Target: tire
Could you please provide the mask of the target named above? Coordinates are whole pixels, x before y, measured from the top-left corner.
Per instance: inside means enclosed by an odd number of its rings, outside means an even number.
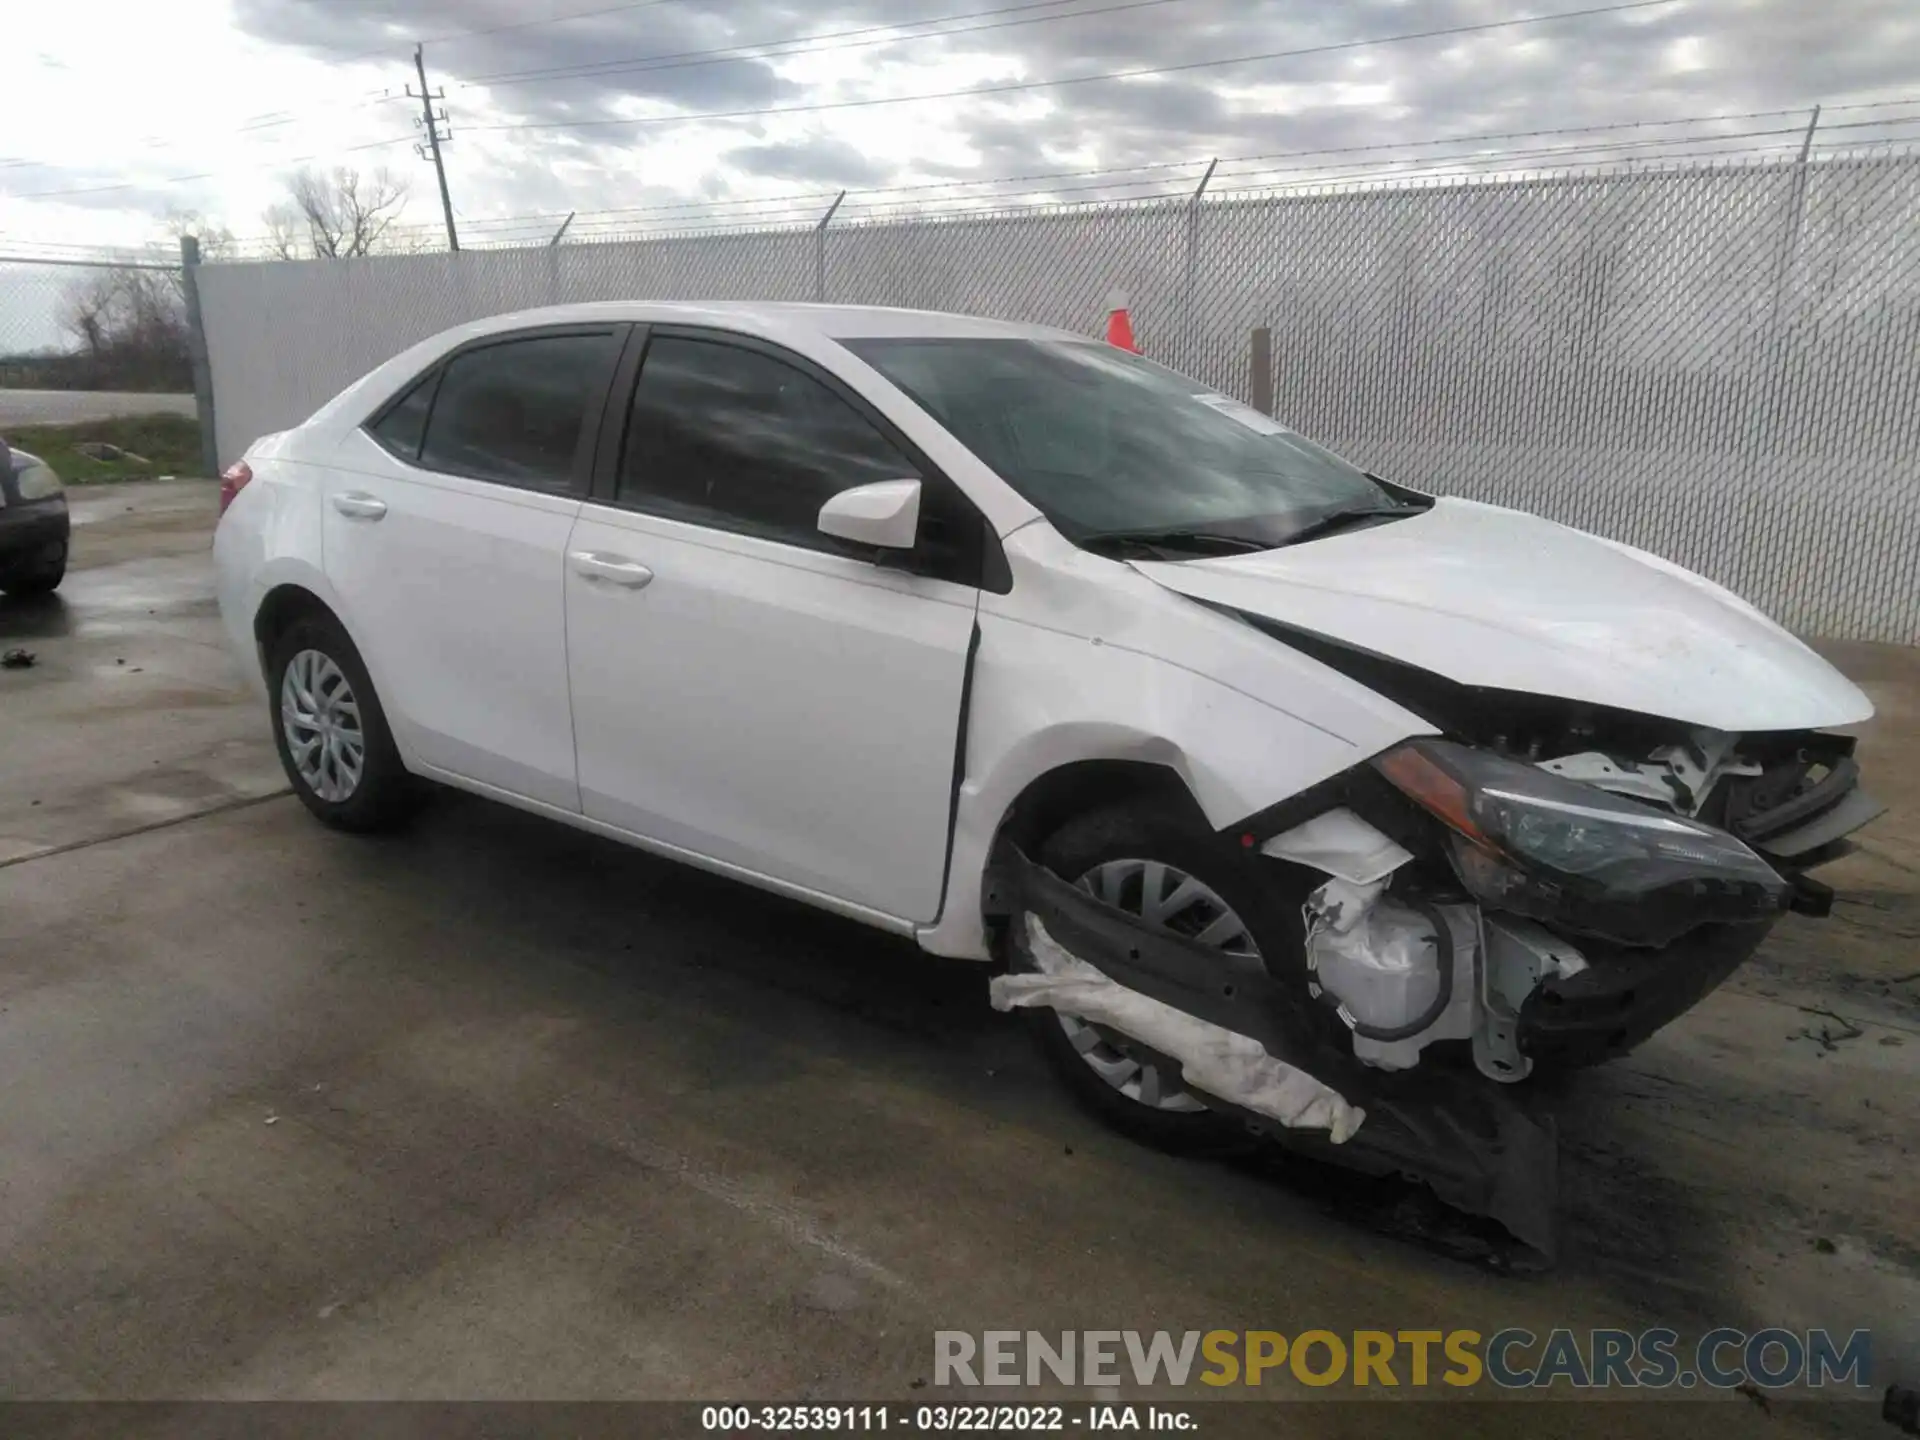
[[[1039,846],[1038,861],[1068,882],[1098,884],[1108,865],[1124,875],[1127,861],[1157,862],[1196,880],[1243,923],[1246,938],[1276,977],[1298,976],[1305,996],[1299,905],[1307,886],[1295,883],[1287,866],[1239,850],[1193,820],[1170,812],[1164,799],[1127,801],[1084,814],[1066,823]],[[1159,1079],[1159,1104],[1145,1102],[1144,1071],[1164,1068],[1142,1058],[1138,1046],[1109,1031],[1045,1010],[1029,1010],[1028,1019],[1048,1066],[1083,1107],[1118,1131],[1157,1148],[1183,1154],[1234,1154],[1259,1144],[1243,1123],[1186,1095],[1193,1108],[1167,1106],[1166,1091],[1178,1088],[1178,1075]],[[1213,914],[1209,900],[1189,920],[1183,913],[1168,917],[1174,928],[1190,930]],[[1126,1073],[1114,1056],[1141,1066],[1141,1084],[1107,1078]],[[1009,948],[1015,966],[1029,963],[1017,942]],[[1014,926],[1025,926],[1025,913],[1015,913]],[[1088,1030],[1098,1032],[1090,1047]],[[1225,943],[1240,949],[1237,937]]]
[[[312,614],[297,619],[273,640],[269,654],[270,712],[276,748],[293,790],[310,812],[331,827],[355,833],[373,833],[397,828],[412,817],[423,798],[424,786],[405,769],[365,665],[342,627],[330,615]],[[297,715],[326,720],[338,742],[329,756],[328,739],[321,726],[300,725]],[[358,768],[344,762],[355,740],[349,707],[357,712]],[[303,755],[317,757],[318,778],[294,756],[297,742]],[[297,660],[300,664],[298,683],[290,690],[287,676]],[[298,698],[303,691],[320,703],[310,708]],[[298,732],[290,743],[289,724]]]
[[[63,581],[68,559],[68,543],[64,540],[57,542],[57,549],[28,562],[17,562],[10,566],[0,568],[0,591],[19,598],[43,595],[53,592]]]

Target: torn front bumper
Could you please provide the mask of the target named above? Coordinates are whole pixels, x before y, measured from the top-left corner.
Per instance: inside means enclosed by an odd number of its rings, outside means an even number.
[[[1885,807],[1862,790],[1853,737],[1815,734],[1788,754],[1774,757],[1758,775],[1731,780],[1711,805],[1726,828],[1787,874],[1794,875],[1843,855],[1853,848],[1849,836],[1885,812]]]
[[[1521,1005],[1518,1022],[1518,1048],[1529,1060],[1563,1068],[1593,1065],[1620,1057],[1689,1009],[1731,975],[1753,953],[1772,926],[1770,922],[1702,927],[1658,951],[1632,950],[1587,940],[1582,946],[1589,965],[1573,976],[1545,976]]]
[[[1312,1004],[1284,992],[1259,959],[1222,953],[1156,927],[1069,884],[1016,852],[1008,858],[1020,907],[1062,951],[1121,987],[1220,1031],[1257,1042],[1266,1055],[1333,1092],[1340,1105],[1323,1107],[1320,1114],[1362,1113],[1349,1134],[1337,1140],[1334,1127],[1295,1123],[1249,1106],[1247,1092],[1220,1094],[1201,1081],[1208,1071],[1156,1046],[1155,1036],[1133,1037],[1167,1059],[1212,1107],[1297,1150],[1367,1174],[1403,1176],[1426,1184],[1441,1200],[1461,1211],[1491,1218],[1541,1257],[1553,1258],[1558,1146],[1553,1122],[1535,1095],[1488,1083],[1476,1072],[1437,1067],[1392,1072],[1366,1065],[1340,1045]],[[1012,941],[1030,967],[1043,968],[1027,948],[1032,942],[1023,923],[1015,925]],[[995,1002],[1005,1005],[1006,976]]]

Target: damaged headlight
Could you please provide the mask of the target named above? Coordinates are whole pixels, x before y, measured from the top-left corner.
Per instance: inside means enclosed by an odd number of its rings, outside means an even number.
[[[1632,945],[1663,946],[1702,923],[1745,921],[1768,917],[1785,907],[1789,888],[1773,868],[1730,833],[1551,774],[1536,767],[1447,741],[1419,740],[1397,748],[1374,761],[1381,775],[1450,828],[1449,849],[1455,871],[1469,892],[1487,906]]]

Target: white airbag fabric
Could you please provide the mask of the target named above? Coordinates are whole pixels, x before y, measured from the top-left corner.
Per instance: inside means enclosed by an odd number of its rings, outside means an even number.
[[[1268,840],[1260,847],[1263,854],[1313,868],[1357,885],[1379,881],[1412,859],[1412,853],[1347,808],[1326,812]]]
[[[1040,972],[1002,975],[990,981],[991,1003],[1002,1012],[1021,1007],[1053,1008],[1119,1031],[1178,1061],[1186,1084],[1294,1128],[1327,1130],[1333,1144],[1343,1143],[1358,1130],[1366,1114],[1316,1078],[1271,1056],[1259,1042],[1210,1023],[1120,984],[1057,944],[1036,916],[1026,915],[1028,948]]]

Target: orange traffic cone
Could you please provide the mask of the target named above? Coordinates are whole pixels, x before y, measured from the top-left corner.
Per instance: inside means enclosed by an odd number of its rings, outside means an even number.
[[[1114,291],[1109,298],[1109,310],[1107,322],[1106,339],[1109,344],[1135,354],[1143,353],[1136,342],[1130,319],[1127,296],[1122,291]]]

